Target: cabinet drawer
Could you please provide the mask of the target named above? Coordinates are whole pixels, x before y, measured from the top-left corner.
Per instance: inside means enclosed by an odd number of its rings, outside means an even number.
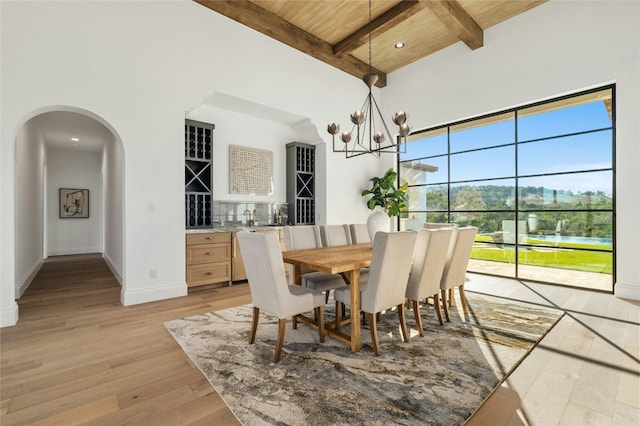
[[[187,265],[199,264],[215,262],[230,261],[231,259],[231,245],[227,243],[222,243],[220,244],[215,244],[199,245],[187,246],[186,251],[186,261]]]
[[[196,233],[186,234],[186,244],[189,245],[207,244],[214,243],[231,243],[231,233],[227,232],[217,232],[215,233]]]
[[[188,266],[186,272],[186,279],[188,287],[197,286],[214,283],[225,282],[229,282],[231,279],[231,266],[230,262],[220,262],[218,263],[211,263],[200,265],[196,265]]]

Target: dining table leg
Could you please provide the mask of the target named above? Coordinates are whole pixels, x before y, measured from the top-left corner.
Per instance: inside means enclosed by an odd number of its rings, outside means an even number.
[[[297,265],[295,265],[294,268],[294,278],[293,283],[296,285],[301,285],[301,267]]]
[[[361,333],[360,310],[360,270],[358,267],[357,269],[350,271],[350,293],[351,327],[351,352],[359,352],[361,348]]]

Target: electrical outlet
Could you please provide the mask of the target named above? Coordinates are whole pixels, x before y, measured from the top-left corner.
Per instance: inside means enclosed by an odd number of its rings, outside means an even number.
[[[158,277],[157,270],[155,269],[150,269],[149,271],[149,275],[150,279],[157,279]]]

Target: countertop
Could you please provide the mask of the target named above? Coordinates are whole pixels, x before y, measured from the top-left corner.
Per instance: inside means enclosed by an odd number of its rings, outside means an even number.
[[[273,225],[249,227],[240,225],[236,226],[216,226],[211,228],[199,229],[189,229],[185,231],[187,234],[198,233],[223,232],[236,232],[244,230],[272,230],[276,231],[277,230],[283,229],[284,226],[280,225]]]

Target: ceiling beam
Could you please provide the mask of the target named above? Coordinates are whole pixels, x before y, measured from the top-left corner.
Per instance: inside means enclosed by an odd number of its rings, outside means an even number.
[[[444,24],[464,42],[470,49],[474,50],[483,46],[483,30],[456,0],[444,0],[440,1],[427,1],[426,4],[431,10],[440,20]]]
[[[348,54],[341,57],[334,55],[332,45],[297,27],[276,15],[247,0],[194,0],[195,2],[283,43],[358,78],[362,77],[369,72],[369,65]],[[381,88],[386,86],[386,73],[376,69],[371,69],[379,76],[376,86]]]
[[[339,42],[334,46],[333,51],[336,56],[341,57],[368,43],[370,32],[372,39],[388,30],[417,13],[416,6],[420,4],[420,0],[406,0],[399,3],[381,15],[365,25]]]

